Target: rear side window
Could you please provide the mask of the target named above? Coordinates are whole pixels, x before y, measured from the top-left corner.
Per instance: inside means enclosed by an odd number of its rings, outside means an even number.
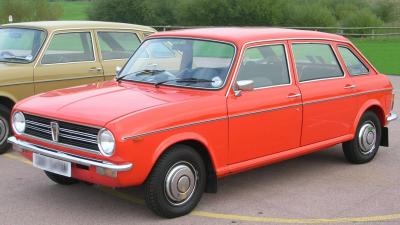
[[[45,53],[41,62],[43,64],[69,63],[74,62],[79,62],[94,61],[94,56],[92,43],[91,36],[89,32],[76,32],[70,33],[56,34],[51,41],[49,46]]]
[[[237,80],[253,80],[255,88],[274,86],[286,84],[290,84],[290,80],[284,46],[280,44],[281,45],[270,45],[258,47],[253,47],[246,50],[238,75]]]
[[[349,48],[345,47],[338,47],[338,49],[348,70],[351,76],[352,75],[359,75],[368,74],[369,72],[368,68],[362,63],[362,62]]]
[[[131,32],[98,32],[100,47],[103,60],[122,59],[126,59],[130,57],[138,47],[140,45],[140,41],[136,34]]]
[[[293,52],[295,60],[298,77],[300,82],[307,81],[340,77],[344,75],[342,70],[334,53],[330,45],[326,44],[308,43],[302,44],[293,44]]]

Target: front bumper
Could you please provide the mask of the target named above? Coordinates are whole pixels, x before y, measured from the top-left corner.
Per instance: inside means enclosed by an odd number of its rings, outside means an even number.
[[[116,172],[120,172],[127,171],[131,170],[133,166],[132,163],[128,163],[120,165],[117,165],[106,161],[102,161],[94,159],[86,158],[62,152],[36,145],[23,141],[19,140],[15,137],[8,138],[8,142],[12,144],[17,146],[20,150],[28,151],[46,156],[69,162],[89,167],[92,166],[99,168],[108,169]]]
[[[398,115],[397,114],[392,112],[392,114],[391,112],[387,118],[387,121],[390,122],[394,121],[398,119]]]

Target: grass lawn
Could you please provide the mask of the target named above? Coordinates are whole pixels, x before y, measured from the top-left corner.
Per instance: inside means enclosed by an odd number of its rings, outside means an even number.
[[[400,38],[379,38],[375,39],[352,39],[353,42],[359,49],[378,70],[380,72],[386,74],[393,74],[400,75]]]
[[[63,15],[58,19],[61,20],[86,20],[88,19],[87,10],[90,6],[91,3],[86,1],[58,1],[57,3],[61,4],[63,8]]]

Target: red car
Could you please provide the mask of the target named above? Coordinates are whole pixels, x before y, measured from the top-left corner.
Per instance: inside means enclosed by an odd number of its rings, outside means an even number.
[[[317,151],[342,143],[345,157],[352,163],[365,163],[373,159],[380,146],[388,146],[388,123],[398,117],[392,112],[394,101],[393,88],[387,77],[379,73],[361,54],[348,39],[337,35],[310,31],[258,28],[210,28],[164,32],[151,35],[139,48],[130,59],[114,81],[106,82],[49,92],[23,100],[15,106],[12,116],[14,135],[9,141],[49,177],[57,183],[66,185],[82,181],[113,187],[123,187],[145,185],[145,199],[147,204],[156,214],[166,217],[176,217],[189,213],[196,205],[204,192],[216,192],[218,178]]]

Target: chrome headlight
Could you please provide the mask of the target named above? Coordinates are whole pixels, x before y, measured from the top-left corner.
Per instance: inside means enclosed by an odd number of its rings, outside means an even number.
[[[115,140],[113,135],[109,130],[105,129],[101,129],[98,134],[98,146],[101,153],[105,156],[109,157],[113,155],[115,148]]]
[[[21,112],[15,112],[13,115],[12,125],[14,130],[17,134],[21,134],[25,132],[26,124],[25,117],[23,113]]]

